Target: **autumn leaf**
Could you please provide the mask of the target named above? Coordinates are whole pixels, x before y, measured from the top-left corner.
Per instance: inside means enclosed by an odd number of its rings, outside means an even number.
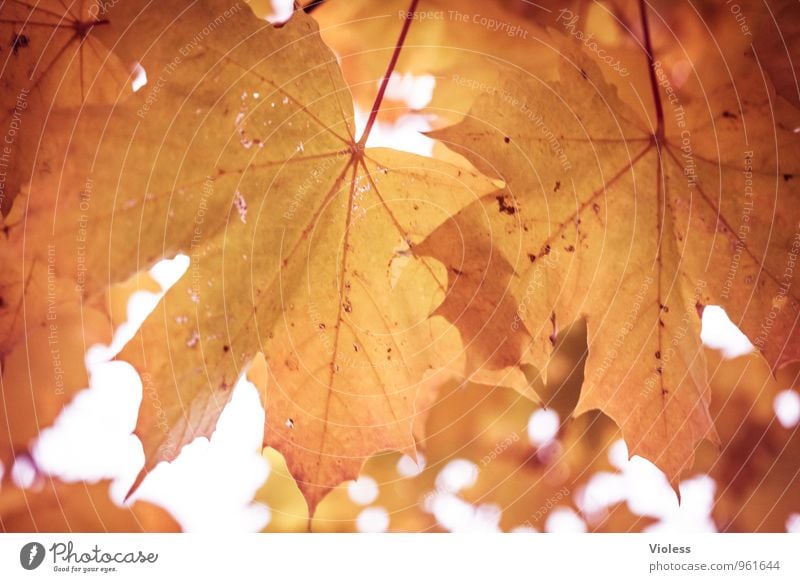
[[[715,86],[702,86],[697,78],[678,92],[652,52],[641,58],[650,71],[653,107],[642,114],[623,102],[609,80],[614,71],[603,71],[571,42],[555,43],[563,56],[558,83],[548,84],[507,69],[493,92],[479,96],[466,119],[457,125],[432,133],[488,174],[504,179],[508,189],[491,193],[456,215],[414,251],[439,258],[449,269],[448,297],[438,311],[449,317],[472,346],[472,359],[502,371],[511,359],[544,367],[556,329],[581,317],[587,319],[589,351],[584,383],[576,413],[600,408],[621,427],[631,453],[653,460],[675,484],[682,471],[691,465],[695,445],[704,439],[717,440],[708,408],[710,393],[700,338],[700,315],[704,305],[721,304],[775,368],[798,358],[798,286],[793,273],[797,252],[798,207],[790,201],[797,195],[798,147],[791,120],[797,114],[776,96],[751,60],[740,62],[727,78],[718,73]],[[473,284],[492,269],[502,269],[502,284]],[[452,236],[455,230],[479,233],[466,247]],[[488,345],[506,345],[493,360],[485,357]],[[477,331],[471,319],[483,319],[485,325]],[[642,26],[647,31],[647,14],[642,11]],[[652,45],[645,31],[645,52]]]
[[[720,452],[700,449],[698,465],[716,481],[716,496],[712,511],[719,531],[752,532],[785,532],[790,515],[800,512],[800,486],[796,460],[800,451],[800,428],[782,425],[775,413],[775,399],[783,390],[792,390],[797,381],[798,369],[796,365],[787,367],[774,376],[769,367],[757,354],[753,353],[728,361],[712,350],[707,350],[711,382],[714,394],[719,396],[712,404],[712,412],[724,445]]]
[[[289,508],[274,529],[353,530],[360,507],[348,500],[345,483],[362,472],[380,483],[379,501],[392,513],[391,529],[422,531],[443,527],[428,510],[440,467],[460,456],[482,467],[474,484],[459,492],[460,503],[501,505],[501,529],[532,525],[531,517],[557,502],[577,508],[589,473],[607,468],[606,449],[620,428],[631,452],[653,460],[676,486],[702,440],[701,461],[723,488],[713,514],[723,530],[778,529],[789,504],[793,436],[762,410],[738,428],[732,424],[758,390],[712,378],[700,339],[701,314],[707,305],[721,305],[757,348],[758,383],[799,359],[797,263],[800,237],[797,86],[793,80],[794,4],[781,2],[751,20],[755,4],[742,0],[747,20],[707,4],[596,2],[458,2],[444,0],[315,4],[274,28],[244,3],[223,0],[90,3],[12,0],[3,5],[0,21],[3,148],[0,152],[0,460],[8,466],[86,383],[84,353],[127,320],[128,297],[138,289],[159,290],[146,271],[160,260],[185,254],[190,265],[118,357],[134,364],[142,379],[143,397],[136,433],[144,445],[145,465],[134,489],[157,463],[172,460],[193,438],[210,436],[237,380],[246,373],[257,386],[266,412],[263,453],[278,465],[262,497]],[[2,490],[3,519],[15,529],[71,527],[64,515],[50,515],[61,494],[77,514],[88,503],[117,512],[100,486],[45,481],[43,490]],[[434,149],[434,159],[366,145],[380,124],[410,110],[423,114],[448,152]],[[539,399],[561,415],[556,447],[537,446],[519,437]],[[434,76],[436,89],[428,105],[405,104],[389,81],[409,74]],[[583,515],[590,529],[636,530],[644,523],[620,504],[607,515]],[[747,475],[713,457],[720,450],[759,460],[765,451],[788,463],[785,471],[749,461]],[[415,478],[397,480],[397,460],[421,450],[430,462]],[[763,494],[782,499],[760,522],[754,496]],[[91,515],[73,518],[79,529],[104,528]],[[720,394],[736,393],[729,406],[711,400],[711,383]],[[588,346],[567,333],[585,326]],[[114,528],[143,528],[115,516]],[[565,341],[579,358],[562,358]],[[353,101],[367,112],[357,123]]]
[[[0,70],[0,127],[3,131],[4,147],[0,163],[0,213],[6,214],[23,185],[30,181],[40,145],[54,131],[58,130],[50,120],[54,113],[91,104],[112,103],[129,94],[134,67],[127,67],[93,32],[95,28],[106,26],[108,22],[100,13],[98,4],[74,1],[42,0],[31,4],[18,0],[4,2],[0,25],[0,36],[3,40],[2,63]]]
[[[111,327],[105,313],[92,308],[68,307],[61,306],[52,312],[53,317],[43,325],[31,326],[26,332],[25,341],[10,352],[3,361],[0,383],[2,394],[0,401],[0,459],[5,467],[10,467],[17,454],[26,453],[41,430],[51,425],[63,409],[79,391],[88,386],[88,376],[84,361],[84,353],[92,345],[110,342]]]
[[[0,531],[7,533],[32,532],[42,533],[47,532],[100,533],[117,532],[178,532],[181,528],[171,515],[162,508],[141,500],[127,507],[120,507],[109,498],[109,482],[103,481],[96,483],[65,483],[49,476],[29,490],[10,486],[0,488]]]
[[[619,437],[619,429],[599,412],[572,419],[568,416],[577,400],[582,378],[582,360],[585,356],[585,326],[578,325],[561,333],[548,371],[546,386],[540,386],[541,393],[548,398],[548,409],[557,411],[563,421],[552,440],[535,444],[529,440],[528,430],[531,414],[540,410],[533,402],[506,388],[465,383],[456,381],[441,385],[426,417],[425,439],[419,467],[398,453],[381,453],[367,460],[356,482],[340,484],[320,504],[310,525],[313,532],[359,531],[359,517],[363,511],[384,510],[389,518],[388,530],[406,532],[447,531],[445,507],[460,506],[456,514],[463,515],[470,503],[474,511],[497,511],[499,529],[534,528],[541,531],[554,508],[576,508],[586,485],[597,472],[614,470],[607,457],[609,445]],[[307,531],[306,514],[302,499],[279,454],[268,448],[264,454],[271,466],[270,476],[255,498],[272,508],[273,518],[266,531]],[[592,531],[638,531],[648,520],[632,514],[624,504],[613,504],[606,510],[582,516]],[[457,491],[448,487],[450,464],[475,467],[474,482]],[[372,481],[375,497],[370,501],[350,493]]]
[[[332,53],[321,40],[314,20],[300,13],[280,29],[254,17],[247,6],[218,2],[142,6],[128,2],[108,7],[105,25],[92,31],[147,71],[150,82],[132,97],[114,106],[85,107],[70,132],[41,146],[41,167],[30,187],[25,222],[10,222],[9,244],[19,249],[28,264],[43,260],[41,247],[24,247],[25,236],[51,242],[58,256],[53,272],[68,279],[81,275],[80,291],[88,297],[163,258],[183,252],[192,259],[187,274],[169,292],[120,357],[134,363],[143,380],[144,399],[136,432],[145,447],[145,472],[163,460],[171,460],[193,438],[210,435],[238,377],[258,352],[265,353],[269,366],[265,443],[283,452],[312,509],[330,487],[356,474],[363,460],[378,450],[397,449],[413,454],[412,426],[418,385],[437,368],[457,367],[459,342],[444,321],[427,318],[444,292],[445,274],[435,261],[410,257],[410,248],[450,215],[493,188],[491,180],[444,163],[404,153],[364,147],[371,125],[355,139],[352,101]],[[58,197],[73,204],[60,204],[58,217],[47,221]],[[396,31],[405,35],[410,20]],[[76,254],[78,245],[93,252]]]
[[[468,2],[451,0],[427,0],[420,8],[395,69],[397,86],[402,86],[404,75],[432,76],[436,84],[431,101],[422,105],[434,124],[457,121],[466,113],[480,88],[487,90],[494,84],[497,73],[496,64],[500,61],[543,74],[554,68],[556,60],[552,54],[533,49],[544,36],[542,22],[552,12],[541,3],[534,4],[520,0]],[[320,22],[322,38],[339,55],[343,73],[356,101],[364,109],[368,109],[375,89],[384,71],[382,65],[394,48],[395,29],[408,11],[408,0],[394,0],[377,3],[359,0],[341,4],[326,2],[314,10],[314,16]],[[396,95],[381,111],[381,119],[390,120],[421,107],[407,104]]]

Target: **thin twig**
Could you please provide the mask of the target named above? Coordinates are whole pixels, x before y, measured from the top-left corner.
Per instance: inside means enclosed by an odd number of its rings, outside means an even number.
[[[385,73],[378,93],[374,103],[364,131],[358,143],[359,149],[363,149],[374,124],[388,84],[391,74],[394,70],[410,26],[415,14],[417,5],[419,0],[412,0],[410,7],[406,14],[406,18],[387,69]]]

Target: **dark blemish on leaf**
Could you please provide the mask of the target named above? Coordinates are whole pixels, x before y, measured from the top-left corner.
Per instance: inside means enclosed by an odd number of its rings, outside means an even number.
[[[664,320],[659,319],[659,324],[661,327],[665,327],[665,325],[663,321]]]
[[[661,353],[660,351],[656,351],[655,354],[656,359],[661,359]]]
[[[566,252],[567,252],[571,253],[575,251],[575,249],[574,245],[570,245],[572,244],[569,245],[565,247]]]
[[[504,143],[509,144],[511,140],[510,137],[506,136],[503,139]]]
[[[504,195],[499,195],[495,197],[498,203],[499,212],[508,214],[509,215],[513,215],[517,212],[517,208],[511,204],[508,203]]]
[[[561,186],[561,182],[556,180],[553,192],[557,192],[560,188]]]
[[[549,338],[551,345],[555,347],[557,338],[558,331],[556,321],[556,315],[553,311],[550,318],[552,326],[552,332]]]
[[[549,244],[545,245],[545,246],[542,254],[546,256],[550,254],[551,250],[551,246]]]
[[[326,325],[324,323],[320,323],[319,322],[318,327],[320,330],[324,330],[326,329]]]
[[[413,207],[414,211],[419,210],[419,206],[416,204],[414,204]]]
[[[527,255],[531,263],[535,262],[536,258],[537,257],[533,254],[531,253],[527,253],[529,254]]]
[[[783,178],[786,183],[794,177],[793,174],[790,174],[786,173],[788,174],[783,174]]]
[[[595,203],[593,203],[592,208],[595,213],[595,214],[599,216],[600,211],[600,207],[599,204]]]
[[[294,427],[294,422],[292,418],[287,418],[285,425],[288,429],[293,429]]]
[[[358,345],[354,343],[353,346],[353,348],[355,352],[359,352],[359,347]]]
[[[662,373],[662,366],[658,366],[656,369],[656,371],[660,376]],[[662,393],[664,393],[666,392],[662,390]]]
[[[230,351],[230,346],[228,345],[223,345],[223,351],[227,353],[228,352]]]
[[[26,35],[22,34],[13,34],[10,46],[14,55],[18,55],[19,49],[26,48],[29,46],[29,39]]]
[[[345,299],[343,303],[343,308],[346,313],[352,313],[352,306],[349,299]]]
[[[737,119],[737,116],[733,113],[729,111],[725,110],[722,114],[724,118],[733,119]]]
[[[0,309],[4,308],[6,305],[5,301],[3,297],[0,297]]]
[[[587,74],[585,70],[581,68],[580,70],[583,78],[588,80],[588,78]]]
[[[666,313],[670,312],[669,311],[669,307],[663,304],[659,304],[660,309]]]
[[[456,275],[461,276],[463,275],[463,272],[460,270],[454,267],[451,267],[451,269]]]

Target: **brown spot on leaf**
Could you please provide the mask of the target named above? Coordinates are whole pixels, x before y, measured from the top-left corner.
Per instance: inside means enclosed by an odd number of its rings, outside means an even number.
[[[15,56],[18,55],[19,50],[25,48],[29,47],[29,39],[26,35],[22,34],[14,34],[10,44],[12,51]]]
[[[508,214],[509,215],[513,215],[517,212],[517,208],[513,204],[508,202],[505,195],[497,195],[496,199],[498,203],[499,212]]]

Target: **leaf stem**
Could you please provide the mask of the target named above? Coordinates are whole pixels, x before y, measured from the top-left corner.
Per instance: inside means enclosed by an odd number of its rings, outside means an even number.
[[[639,0],[641,20],[644,38],[644,47],[648,62],[649,75],[656,113],[656,126],[655,137],[663,139],[664,135],[664,114],[656,77],[655,73],[654,60],[649,24],[647,17],[647,10],[645,0]]]
[[[363,133],[358,142],[359,149],[363,149],[374,124],[388,84],[391,74],[394,70],[398,60],[399,56],[412,21],[414,17],[419,0],[412,0],[409,9],[406,13],[406,17],[400,34],[390,61],[384,76],[369,117]]]

